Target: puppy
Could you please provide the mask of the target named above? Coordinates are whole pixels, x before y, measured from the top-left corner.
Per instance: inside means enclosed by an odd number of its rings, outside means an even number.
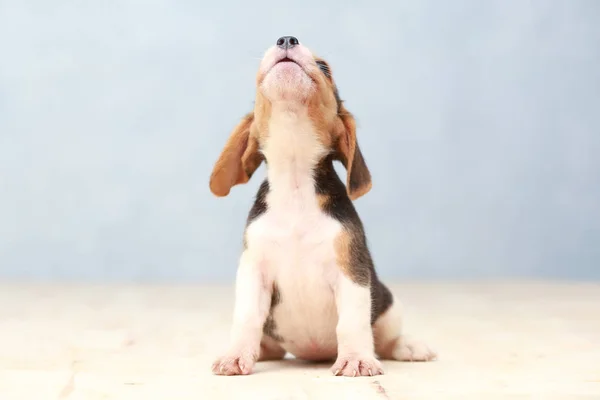
[[[392,294],[378,279],[367,243],[363,226],[352,202],[372,189],[371,176],[357,142],[355,120],[341,100],[329,64],[313,54],[293,36],[283,36],[266,52],[258,70],[254,110],[243,118],[232,132],[214,167],[210,180],[210,189],[215,196],[227,196],[233,186],[247,182],[264,160],[268,176],[261,185],[247,219],[236,280],[235,301],[230,348],[212,366],[213,373],[223,375],[251,374],[256,361],[282,359],[288,351],[299,359],[319,361],[335,360],[331,370],[333,374],[353,377],[383,374],[380,359],[426,361],[435,358],[435,353],[423,344],[406,339],[401,333],[400,309]],[[334,169],[333,161],[341,161],[347,172],[346,185],[341,181]]]

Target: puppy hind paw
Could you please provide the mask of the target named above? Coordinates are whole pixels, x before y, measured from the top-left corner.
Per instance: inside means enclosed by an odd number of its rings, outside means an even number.
[[[419,362],[434,361],[437,357],[437,353],[423,342],[410,339],[406,339],[399,341],[397,350],[395,348],[395,358],[401,361]]]
[[[229,376],[234,375],[247,375],[251,373],[257,359],[257,355],[255,352],[247,351],[242,351],[229,354],[218,358],[212,365],[212,372],[217,375],[225,375]]]

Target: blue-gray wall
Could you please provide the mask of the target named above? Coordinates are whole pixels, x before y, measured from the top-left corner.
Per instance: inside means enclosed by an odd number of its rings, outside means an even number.
[[[255,71],[264,50],[283,34],[293,34],[332,64],[343,97],[358,119],[360,142],[374,178],[374,190],[356,203],[366,225],[376,264],[385,277],[465,278],[492,277],[600,278],[600,1],[557,0],[433,1],[418,0],[351,3],[342,7],[320,1],[290,2],[120,1],[0,0],[0,278],[139,280],[229,280],[233,278],[246,214],[260,179],[233,190],[231,196],[220,200],[210,194],[207,183],[212,166],[232,126],[252,107]]]

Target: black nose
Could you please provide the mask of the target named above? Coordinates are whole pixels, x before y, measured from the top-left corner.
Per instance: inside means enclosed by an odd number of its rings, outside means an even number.
[[[278,39],[276,43],[278,47],[282,48],[283,49],[290,49],[299,44],[299,42],[297,38],[292,36],[283,36]]]

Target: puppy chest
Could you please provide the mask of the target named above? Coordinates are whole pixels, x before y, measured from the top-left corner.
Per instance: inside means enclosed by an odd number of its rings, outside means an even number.
[[[268,211],[249,226],[246,234],[248,245],[248,250],[255,253],[270,265],[270,269],[273,274],[278,274],[272,269],[291,268],[300,265],[322,265],[334,262],[336,256],[334,243],[341,230],[341,226],[338,222],[319,212],[309,212],[285,213]]]

